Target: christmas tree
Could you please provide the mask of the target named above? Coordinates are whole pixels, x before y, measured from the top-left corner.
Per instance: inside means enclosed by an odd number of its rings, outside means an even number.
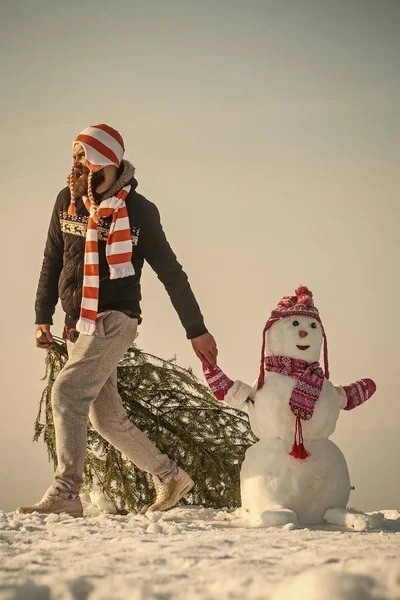
[[[240,502],[240,467],[246,449],[257,440],[250,428],[247,417],[244,413],[222,405],[215,400],[206,386],[198,380],[191,370],[178,366],[175,359],[165,360],[140,350],[135,346],[131,346],[118,366],[118,389],[130,420],[150,437],[162,452],[166,453],[188,472],[195,482],[195,486],[183,502],[217,508],[238,506]],[[88,422],[88,440],[83,491],[90,491],[94,481],[118,509],[137,510],[146,504],[151,504],[154,498],[154,487],[150,475],[137,469],[135,465],[99,435]],[[63,340],[57,340],[46,356],[45,387],[42,395],[35,424],[34,441],[42,437],[47,447],[48,455],[55,467],[57,463],[54,428],[51,406],[51,392],[54,381],[67,360],[66,349]]]

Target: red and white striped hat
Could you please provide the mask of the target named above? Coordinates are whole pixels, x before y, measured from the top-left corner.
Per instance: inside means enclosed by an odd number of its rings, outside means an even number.
[[[106,166],[113,165],[118,168],[122,160],[125,151],[123,138],[115,129],[105,124],[97,124],[99,125],[90,126],[83,130],[74,140],[73,145],[80,143],[84,150],[88,168],[89,168],[88,185],[88,196],[91,202],[94,203],[91,181],[93,173],[101,169]],[[71,196],[71,202],[67,213],[71,215],[76,215],[74,184],[74,166],[73,164],[69,179],[69,184]]]
[[[74,144],[79,143],[83,146],[85,153],[89,169],[94,172],[108,165],[115,165],[118,169],[125,151],[123,138],[115,129],[105,124],[90,126],[83,130],[74,140]]]

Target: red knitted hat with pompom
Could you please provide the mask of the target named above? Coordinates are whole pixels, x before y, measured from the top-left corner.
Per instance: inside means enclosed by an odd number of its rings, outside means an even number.
[[[312,292],[305,286],[300,286],[295,292],[295,296],[287,296],[282,298],[278,304],[276,309],[273,310],[264,328],[263,333],[260,370],[258,381],[257,390],[261,389],[264,383],[265,370],[264,367],[264,360],[266,337],[266,332],[278,321],[284,318],[295,316],[300,316],[311,317],[320,323],[322,330],[324,341],[324,363],[325,377],[329,380],[329,370],[328,359],[327,340],[318,309],[314,306],[313,296]]]

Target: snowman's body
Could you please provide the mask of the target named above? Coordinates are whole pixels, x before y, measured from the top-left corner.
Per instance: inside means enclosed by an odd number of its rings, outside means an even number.
[[[341,394],[326,378],[319,398],[316,403],[312,419],[303,422],[303,434],[304,444],[310,455],[306,460],[298,460],[289,454],[292,448],[296,419],[288,404],[296,381],[290,377],[276,373],[267,373],[263,387],[253,397],[253,403],[247,404],[252,430],[260,440],[248,449],[241,470],[241,489],[242,507],[248,519],[255,524],[265,520],[265,511],[280,509],[288,509],[296,514],[298,522],[306,524],[316,524],[321,522],[328,508],[346,508],[350,493],[350,479],[345,458],[337,446],[328,439],[335,429],[341,406]]]

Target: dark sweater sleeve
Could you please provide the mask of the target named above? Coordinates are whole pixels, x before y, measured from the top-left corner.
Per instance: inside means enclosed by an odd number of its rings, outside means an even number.
[[[144,257],[155,272],[165,288],[184,328],[188,339],[192,339],[207,332],[200,309],[189,283],[188,278],[167,240],[160,221],[159,211],[153,203],[149,202],[147,206],[146,215],[140,235]]]
[[[35,324],[53,324],[52,318],[58,301],[58,282],[63,264],[63,238],[60,225],[59,214],[61,203],[61,192],[58,197],[54,207],[49,227],[42,266],[38,284],[35,306],[36,317]]]

